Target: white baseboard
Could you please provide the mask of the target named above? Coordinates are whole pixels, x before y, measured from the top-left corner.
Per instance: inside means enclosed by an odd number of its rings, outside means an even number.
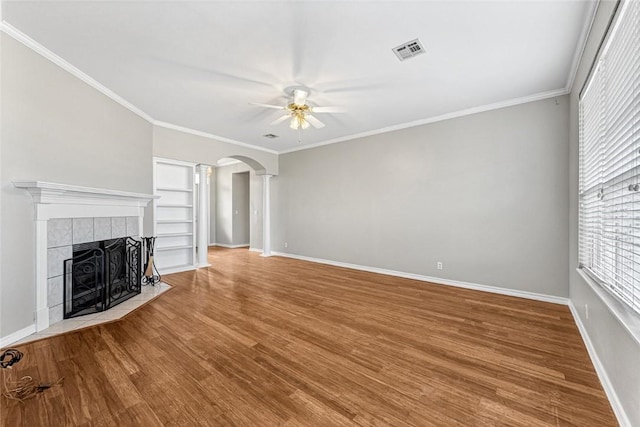
[[[381,274],[433,283],[500,294],[553,303],[564,305],[568,305],[569,300],[568,298],[511,289],[446,279],[415,274],[366,266],[309,257],[281,252],[272,252],[273,255],[330,265],[358,270]]]
[[[250,247],[250,245],[249,243],[236,245],[231,245],[219,243],[216,243],[212,245],[226,248],[233,248],[231,249],[237,248]]]
[[[591,341],[587,331],[573,303],[569,301],[569,307],[579,331],[587,349],[590,358],[613,410],[621,427],[631,427],[631,424],[613,386],[610,381],[605,369],[601,362]]]
[[[29,326],[15,332],[4,337],[0,337],[0,348],[3,348],[12,344],[36,332],[36,328],[35,323]]]
[[[186,266],[172,267],[164,269],[160,268],[158,268],[158,272],[162,275],[177,273],[186,271],[195,270],[199,267],[192,265],[188,265]]]
[[[261,253],[264,251],[260,248],[257,248],[249,247],[249,251],[254,252]]]

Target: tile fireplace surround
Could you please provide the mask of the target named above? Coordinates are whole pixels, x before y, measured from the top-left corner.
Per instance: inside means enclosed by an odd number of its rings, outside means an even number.
[[[35,253],[36,264],[35,279],[36,290],[35,313],[35,332],[40,333],[62,320],[63,261],[71,257],[73,244],[130,236],[138,238],[141,234],[144,209],[150,201],[157,197],[153,195],[38,181],[13,181],[14,186],[28,191],[34,202],[34,217],[36,242]]]
[[[48,241],[47,250],[47,281],[49,316],[50,326],[63,319],[63,288],[64,284],[63,265],[65,260],[72,258],[73,254],[73,245],[90,242],[112,239],[128,236],[140,240],[138,217],[97,217],[93,218],[81,218],[49,219],[47,226]]]

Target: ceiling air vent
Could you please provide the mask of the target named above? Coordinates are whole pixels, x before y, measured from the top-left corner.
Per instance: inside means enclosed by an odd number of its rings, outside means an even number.
[[[425,53],[424,47],[418,39],[414,39],[392,49],[393,51],[400,61],[403,61],[410,58],[420,54]]]
[[[274,134],[268,133],[270,134],[267,134],[263,135],[263,137],[271,139],[277,138],[279,136]]]

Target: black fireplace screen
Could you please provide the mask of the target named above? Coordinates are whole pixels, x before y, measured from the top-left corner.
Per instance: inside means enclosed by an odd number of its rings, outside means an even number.
[[[73,258],[64,261],[64,318],[68,318],[103,311],[120,303],[140,293],[141,289],[142,268],[141,261],[141,242],[128,237],[74,245],[73,250]]]

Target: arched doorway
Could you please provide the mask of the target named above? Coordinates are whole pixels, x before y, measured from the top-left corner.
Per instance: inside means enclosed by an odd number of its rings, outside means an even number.
[[[271,256],[270,221],[270,175],[261,163],[247,156],[235,155],[229,155],[216,161],[213,166],[209,182],[210,186],[209,195],[210,200],[209,211],[209,242],[218,246],[234,248],[247,247],[251,250],[262,252],[262,256]]]

